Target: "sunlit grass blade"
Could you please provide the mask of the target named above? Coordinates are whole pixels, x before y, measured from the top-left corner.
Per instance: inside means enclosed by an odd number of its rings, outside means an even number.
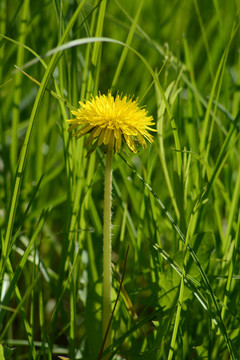
[[[14,105],[13,109],[12,132],[11,153],[10,151],[11,163],[11,168],[13,174],[16,167],[17,162],[18,142],[18,125],[20,117],[20,102],[22,95],[22,89],[21,84],[22,80],[22,76],[20,73],[16,73],[15,82],[16,90],[14,93],[13,103]],[[22,14],[20,24],[20,32],[19,43],[25,43],[27,32],[27,25],[29,14],[28,15],[29,9],[29,0],[25,0],[23,4],[22,10]],[[20,46],[17,51],[17,65],[19,66],[23,65],[24,61],[24,48]]]
[[[164,114],[166,109],[165,104],[165,103],[161,101],[161,97],[159,92],[157,88],[156,89],[156,96],[158,108],[158,120],[157,125],[158,133],[159,151],[159,155],[163,169],[168,189],[175,212],[177,220],[180,216],[179,211],[174,194],[170,179],[169,173],[167,167],[165,155],[164,142]],[[176,85],[175,83],[171,83],[166,90],[165,95],[167,100],[173,103],[177,96],[180,90],[176,90]]]
[[[128,51],[128,48],[124,47],[116,69],[114,77],[112,83],[112,88],[115,89],[118,82],[118,80],[126,59]],[[135,32],[138,19],[142,8],[143,2],[142,0],[141,0],[138,5],[137,11],[131,27],[126,40],[126,44],[129,46],[130,46]]]
[[[221,87],[221,79],[223,75],[223,71],[226,65],[226,62],[227,58],[230,48],[231,43],[238,29],[238,25],[235,25],[232,30],[232,33],[227,47],[222,57],[217,70],[216,74],[214,78],[214,82],[212,87],[210,96],[207,109],[203,123],[203,133],[201,138],[200,147],[200,153],[205,155],[206,160],[207,160],[209,149],[209,145],[207,144],[211,143],[211,138],[209,138],[209,130],[210,112],[212,105],[217,85],[218,81],[220,81],[220,89]],[[214,120],[214,114],[216,110],[216,106],[215,105],[215,110],[213,114],[213,119],[212,124]],[[212,131],[211,129],[210,136],[212,136]],[[206,147],[207,151],[205,149]]]

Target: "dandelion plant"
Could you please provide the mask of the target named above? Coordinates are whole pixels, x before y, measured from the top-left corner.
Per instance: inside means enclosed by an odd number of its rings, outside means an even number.
[[[70,124],[69,131],[77,129],[74,135],[77,139],[88,133],[85,145],[106,145],[106,151],[105,181],[104,188],[104,210],[103,233],[103,302],[102,325],[102,336],[105,341],[104,349],[108,348],[111,344],[111,328],[110,324],[111,312],[111,304],[112,300],[111,291],[112,278],[111,269],[111,205],[112,201],[111,197],[112,181],[112,160],[114,152],[119,153],[122,147],[124,141],[132,153],[137,153],[135,138],[145,150],[147,146],[145,139],[153,144],[153,137],[148,131],[155,131],[152,127],[154,124],[152,116],[147,116],[147,112],[145,108],[138,106],[138,100],[134,100],[125,96],[116,95],[115,99],[110,92],[106,95],[93,96],[90,101],[80,102],[80,108],[76,111],[71,111],[75,118],[67,121]]]

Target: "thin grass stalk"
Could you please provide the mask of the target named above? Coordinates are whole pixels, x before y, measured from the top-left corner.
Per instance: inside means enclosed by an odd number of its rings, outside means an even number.
[[[215,104],[213,112],[213,114],[211,122],[207,136],[208,136],[207,144],[206,148],[205,157],[206,163],[209,156],[210,151],[210,147],[212,143],[213,133],[214,131],[215,117],[217,110],[217,105],[219,100],[222,84],[224,74],[227,60],[229,48],[228,46],[228,51],[225,52],[223,56],[223,61],[222,68],[219,75],[219,82],[216,97]]]
[[[221,76],[221,72],[223,71],[224,67],[226,64],[226,59],[227,59],[230,48],[230,46],[234,37],[239,26],[235,25],[234,24],[232,31],[230,39],[226,48],[222,56],[216,73],[211,91],[207,108],[203,123],[203,129],[201,138],[200,143],[200,153],[205,155],[203,156],[206,157],[207,155],[205,150],[206,146],[206,145],[209,141],[209,127],[210,115],[214,116],[215,119],[214,112],[212,115],[211,112],[211,108],[213,103],[215,91],[217,86],[217,84]],[[207,158],[204,159],[207,160]]]
[[[125,47],[124,47],[116,70],[115,73],[112,83],[112,86],[113,90],[115,88],[119,78],[121,72],[125,62],[128,52],[129,49]],[[143,0],[140,0],[139,3],[137,11],[133,22],[129,32],[126,40],[126,44],[130,46],[136,29],[138,19],[141,12],[142,7],[143,3]]]
[[[11,134],[12,138],[10,150],[10,158],[11,170],[14,175],[16,168],[17,161],[18,145],[18,127],[20,116],[20,105],[22,94],[22,85],[21,87],[22,79],[22,75],[20,72],[16,72],[15,89],[13,99],[13,117],[12,121]],[[29,9],[29,0],[25,0],[23,6],[22,11],[22,15],[20,20],[19,33],[20,34],[19,38],[19,42],[24,44],[27,33],[27,21]],[[23,47],[19,46],[17,50],[17,62],[16,62],[18,66],[22,66],[24,62],[24,55],[25,51]]]
[[[197,16],[201,30],[202,34],[203,41],[204,43],[207,56],[209,68],[209,70],[212,80],[214,77],[213,68],[213,64],[212,58],[208,41],[204,25],[203,21],[198,4],[199,3],[195,0],[193,0]]]
[[[91,94],[96,94],[98,87],[99,73],[100,69],[101,57],[101,50],[102,44],[99,42],[95,42],[93,48],[91,62],[92,67],[95,69],[94,74],[92,71],[89,73],[86,98]],[[99,10],[99,14],[97,22],[96,27],[95,37],[99,37],[102,35],[105,13],[107,0],[102,0]]]
[[[159,137],[158,135],[159,150],[158,152],[166,182],[171,199],[177,219],[181,218],[180,217],[179,211],[174,194],[169,174],[168,169],[166,162],[164,144],[164,127],[163,129],[164,117],[165,110],[166,108],[164,102],[162,102],[161,96],[158,88],[156,87],[157,108],[158,116],[157,126]],[[165,92],[166,99],[167,97],[168,99],[172,90],[173,92],[174,84],[170,85]]]
[[[229,300],[229,299],[233,277],[234,270],[236,261],[236,257],[237,249],[239,248],[239,244],[240,236],[239,238],[240,230],[240,214],[239,212],[238,218],[236,236],[235,234],[233,253],[231,259],[226,286],[224,298],[223,302],[224,304],[223,308],[222,306],[222,311],[221,315],[223,319],[224,319],[226,311],[226,307]]]
[[[57,298],[57,302],[52,314],[50,322],[48,324],[47,328],[45,329],[44,336],[42,340],[42,345],[38,352],[36,360],[38,360],[42,359],[42,352],[44,351],[45,345],[49,336],[50,330],[51,328],[52,330],[53,325],[56,320],[57,315],[60,307],[61,307],[63,296],[68,288],[70,287],[72,276],[73,278],[73,273],[75,270],[76,266],[79,256],[79,250],[80,252],[79,248],[75,256],[67,278],[65,282],[63,282],[63,286],[62,286],[60,294]]]
[[[223,252],[224,254],[227,248],[230,236],[231,230],[233,227],[234,219],[238,205],[239,201],[240,187],[240,167],[239,165],[238,172],[236,182],[231,201],[231,205],[228,218],[227,221],[227,225],[226,232],[224,238],[225,238],[223,244]]]
[[[170,345],[170,349],[168,355],[168,360],[172,360],[174,353],[177,347],[177,342],[176,342],[178,330],[180,322],[180,320],[182,305],[184,289],[185,270],[183,269],[180,286],[178,302],[177,309],[176,317],[175,319],[173,331]]]
[[[190,49],[189,48],[188,42],[186,37],[183,37],[183,43],[185,58],[186,64],[187,70],[188,68],[189,75],[191,82],[195,89],[197,89],[197,83],[195,77],[193,63]],[[200,117],[204,116],[203,115],[203,111],[201,102],[196,92],[191,89],[196,105],[199,116]]]
[[[88,43],[86,47],[85,58],[85,59],[82,76],[82,81],[80,95],[80,100],[82,101],[89,98],[89,94],[87,92],[87,87],[88,89],[90,79],[89,78],[90,74],[89,71],[91,59],[91,55],[92,47],[90,43]],[[96,11],[94,11],[92,15],[90,27],[90,29],[87,28],[89,27],[86,27],[86,31],[89,37],[93,34],[96,18]]]
[[[185,240],[185,249],[184,256],[182,273],[179,292],[178,302],[177,307],[177,311],[172,336],[169,353],[168,356],[168,360],[172,360],[174,353],[174,352],[177,347],[177,342],[176,342],[178,330],[180,323],[180,319],[183,300],[186,274],[187,261],[189,257],[189,253],[187,251],[189,244],[189,236],[191,233],[191,221],[193,217],[191,216],[189,223],[188,229]]]

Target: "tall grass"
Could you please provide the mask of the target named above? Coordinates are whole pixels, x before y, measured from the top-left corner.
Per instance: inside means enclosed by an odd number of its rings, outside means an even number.
[[[136,96],[155,119],[157,132],[154,144],[135,155],[126,150],[113,158],[113,302],[118,299],[112,322],[113,344],[108,351],[114,359],[238,359],[240,355],[239,288],[239,240],[240,218],[239,213],[240,171],[239,118],[240,97],[239,16],[240,7],[237,1],[128,1],[13,1],[1,0],[0,5],[0,230],[1,247],[0,270],[0,358],[11,359],[56,359],[61,356],[73,359],[98,359],[101,347],[102,279],[102,231],[103,189],[105,154],[100,148],[86,156],[89,150],[84,147],[84,139],[75,140],[68,134],[66,120],[71,117],[70,110],[78,107],[78,101],[107,90]]]

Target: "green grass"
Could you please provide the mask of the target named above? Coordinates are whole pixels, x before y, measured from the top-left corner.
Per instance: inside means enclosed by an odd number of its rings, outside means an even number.
[[[218,0],[206,1],[120,1],[14,1],[1,0],[0,5],[0,252],[0,345],[0,358],[11,359],[57,359],[60,355],[72,359],[97,359],[101,348],[103,215],[103,190],[105,153],[99,148],[88,157],[83,138],[77,141],[68,133],[66,120],[71,117],[70,110],[78,107],[78,101],[88,99],[91,94],[105,93],[109,90],[137,97],[155,119],[157,131],[154,144],[135,155],[126,150],[113,158],[113,303],[116,299],[123,272],[124,277],[112,324],[113,344],[109,352],[114,359],[169,359],[239,359],[240,325],[239,311],[240,245],[240,147],[239,136],[240,110],[239,2]]]

